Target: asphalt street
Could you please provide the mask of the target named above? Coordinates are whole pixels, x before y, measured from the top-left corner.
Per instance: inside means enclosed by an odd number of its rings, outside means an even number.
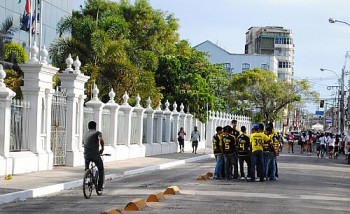
[[[23,201],[1,205],[0,213],[97,213],[114,208],[123,209],[128,202],[135,198],[146,198],[153,193],[163,191],[169,186],[175,185],[180,188],[181,194],[168,196],[164,201],[157,203],[149,203],[145,210],[137,212],[123,212],[127,213],[313,213],[317,214],[326,213],[350,213],[350,166],[346,164],[343,158],[337,160],[329,159],[319,159],[314,156],[295,154],[283,154],[278,159],[280,177],[278,181],[255,182],[253,183],[237,180],[232,181],[214,180],[199,181],[195,179],[200,175],[212,171],[216,161],[212,159],[191,163],[164,170],[133,176],[125,176],[121,178],[106,182],[105,190],[102,196],[97,196],[95,192],[90,199],[84,199],[82,189],[78,188],[43,197],[30,199]]]

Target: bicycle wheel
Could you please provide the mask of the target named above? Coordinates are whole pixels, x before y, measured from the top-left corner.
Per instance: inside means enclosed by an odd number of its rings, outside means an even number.
[[[97,195],[100,195],[98,196],[102,195],[103,191],[99,191],[98,189],[98,185],[99,175],[97,174],[95,182],[95,188]],[[104,178],[103,179],[104,181]]]
[[[87,169],[85,172],[83,182],[83,193],[85,198],[88,199],[91,197],[93,186],[94,185],[92,179],[92,173],[90,169]]]

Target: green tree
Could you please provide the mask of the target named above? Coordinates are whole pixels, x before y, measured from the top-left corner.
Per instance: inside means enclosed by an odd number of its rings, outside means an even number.
[[[73,56],[78,55],[83,65],[82,70],[87,75],[94,74],[87,84],[89,88],[95,82],[100,89],[100,94],[103,101],[107,101],[110,87],[114,88],[117,99],[121,99],[122,95],[126,90],[130,95],[145,94],[141,81],[151,77],[150,72],[154,72],[158,67],[158,57],[166,53],[170,53],[174,51],[178,37],[176,20],[170,16],[160,11],[152,9],[147,0],[137,0],[132,6],[128,0],[117,3],[105,0],[88,0],[82,10],[73,12],[72,17],[62,20],[59,25],[59,31],[61,36],[50,48],[50,53],[52,56],[54,64],[62,69],[65,67],[64,61],[70,52]],[[153,94],[147,93],[154,103],[158,103],[162,97],[160,91],[160,87],[155,86],[155,81],[150,81],[148,85],[149,91]],[[64,34],[71,32],[71,37],[65,37]],[[148,97],[141,97],[144,100]]]
[[[303,96],[318,98],[317,97],[316,93],[310,90],[310,84],[305,80],[294,80],[290,81],[284,80],[279,80],[273,72],[257,68],[252,70],[242,72],[242,73],[234,75],[229,89],[233,92],[233,102],[238,106],[243,104],[244,109],[242,111],[248,112],[255,108],[259,110],[254,116],[253,114],[255,122],[264,121],[265,123],[272,122],[282,114],[284,109],[286,109],[288,105],[297,102],[301,102]]]
[[[12,41],[12,37],[13,35],[17,30],[17,28],[13,26],[13,20],[11,17],[7,17],[1,25],[0,30],[0,59],[3,60],[4,58],[3,53],[4,55],[4,45],[7,43]]]

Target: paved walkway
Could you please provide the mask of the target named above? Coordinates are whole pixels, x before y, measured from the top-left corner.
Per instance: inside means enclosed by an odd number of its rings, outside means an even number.
[[[0,184],[0,204],[6,203],[19,200],[23,200],[34,197],[38,197],[81,186],[84,169],[83,165],[78,167],[56,167],[52,170],[48,171],[36,172],[18,175],[14,175],[11,180],[5,180],[1,177]],[[197,154],[189,153],[177,153],[148,157],[138,158],[126,160],[110,162],[105,163],[105,167],[106,181],[120,177],[127,176],[169,168],[174,166],[209,158],[214,156],[210,154],[205,154],[204,149],[198,151]]]

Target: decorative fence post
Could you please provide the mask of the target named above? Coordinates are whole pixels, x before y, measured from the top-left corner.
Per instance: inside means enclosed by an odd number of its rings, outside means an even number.
[[[110,120],[109,129],[110,129],[109,133],[110,145],[114,148],[118,147],[117,146],[117,133],[118,115],[118,110],[120,107],[115,101],[114,99],[116,94],[115,93],[113,89],[114,88],[112,88],[109,94],[110,99],[107,104],[106,102],[105,108],[110,110]]]
[[[171,147],[170,143],[171,135],[171,116],[172,112],[169,109],[169,103],[167,99],[165,103],[165,108],[163,112],[165,117],[165,130],[162,130],[163,132],[165,131],[165,144],[162,144],[162,154],[167,154],[171,152]],[[175,149],[174,153],[176,151]]]
[[[120,108],[119,110],[123,112],[124,114],[124,121],[123,126],[125,127],[119,127],[121,128],[123,133],[124,133],[122,140],[125,146],[130,147],[131,137],[131,116],[132,108],[128,103],[129,96],[126,90],[123,96],[123,103]]]
[[[53,77],[59,69],[48,65],[46,61],[47,51],[43,48],[41,52],[43,59],[40,64],[37,58],[39,51],[34,42],[34,46],[31,47],[31,58],[29,62],[20,66],[24,74],[24,85],[21,87],[24,101],[29,102],[31,106],[28,111],[28,120],[32,123],[28,128],[28,136],[26,136],[29,146],[30,151],[36,154],[37,162],[37,166],[32,166],[28,164],[26,171],[48,170],[53,168],[53,155],[51,149],[51,131],[46,127],[51,127],[51,112],[49,113],[51,106],[51,101],[50,97],[53,92]],[[16,160],[16,164],[25,164],[18,159],[18,163]]]
[[[179,130],[179,115],[180,115],[178,111],[177,110],[177,104],[175,101],[173,105],[173,109],[172,113],[174,121],[173,130],[172,130],[174,138],[176,149],[175,151],[177,151],[178,145],[177,134]]]
[[[140,94],[137,94],[136,99],[136,104],[133,108],[133,112],[137,113],[136,114],[136,123],[132,124],[137,127],[135,127],[135,142],[133,142],[137,145],[137,149],[132,149],[132,148],[136,147],[134,146],[131,148],[130,153],[130,157],[140,157],[144,156],[145,152],[145,148],[142,143],[143,131],[143,114],[145,110],[140,104],[141,98],[139,95]]]
[[[0,175],[12,174],[12,163],[8,160],[6,159],[9,157],[10,147],[10,138],[11,116],[11,102],[12,98],[17,94],[10,89],[5,86],[4,81],[5,76],[6,78],[6,74],[1,64],[0,65]]]
[[[180,105],[180,119],[179,124],[180,122],[180,127],[183,127],[184,131],[188,134],[185,136],[185,140],[188,140],[189,138],[190,133],[187,131],[186,118],[186,113],[184,111],[184,106],[182,102]]]
[[[156,120],[156,129],[157,131],[155,133],[155,143],[162,143],[162,139],[163,125],[162,127],[163,121],[163,111],[161,109],[161,104],[160,101],[154,113],[154,117]]]
[[[66,60],[67,67],[65,70],[58,74],[58,76],[61,81],[61,88],[65,89],[67,93],[67,110],[66,119],[67,117],[66,126],[67,131],[66,142],[66,166],[77,166],[83,164],[83,149],[82,144],[83,130],[83,126],[87,126],[87,124],[83,124],[84,100],[85,96],[84,91],[85,90],[84,86],[90,77],[85,75],[81,73],[80,69],[81,63],[78,56],[74,62],[70,54]],[[98,91],[92,102],[94,107],[99,104],[98,97],[96,101]],[[99,131],[101,126],[99,123],[97,128]],[[73,71],[72,65],[76,68]]]
[[[210,110],[208,116],[209,118],[207,119],[206,128],[206,134],[207,132],[206,141],[206,147],[208,147],[212,148],[212,136],[214,135],[213,131],[217,128],[215,127],[214,126],[214,121],[213,112],[211,111]]]
[[[151,156],[155,153],[153,152],[154,148],[153,144],[154,145],[153,141],[154,135],[153,136],[154,124],[154,111],[151,106],[151,100],[149,96],[148,99],[146,101],[147,105],[145,111],[146,116],[147,114],[146,124],[147,122],[146,128],[147,126],[146,133],[146,141],[145,145],[146,149],[145,154],[147,156]]]

